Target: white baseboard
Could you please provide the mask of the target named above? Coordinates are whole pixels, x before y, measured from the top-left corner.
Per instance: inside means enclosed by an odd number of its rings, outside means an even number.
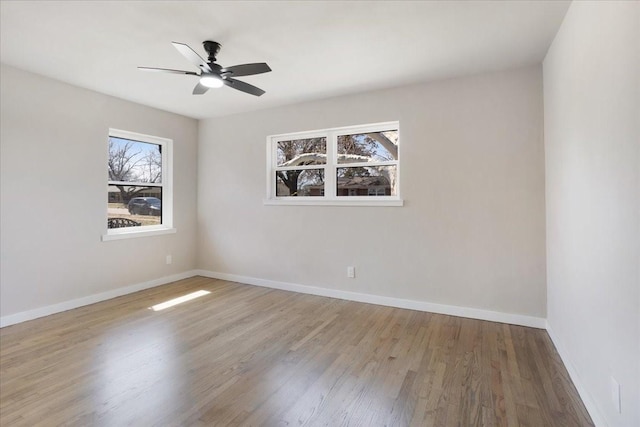
[[[0,327],[4,327],[99,302],[198,275],[206,277],[295,292],[360,302],[441,314],[545,329],[547,321],[543,318],[465,307],[439,304],[427,302],[346,291],[282,282],[204,270],[191,270],[178,274],[164,277],[98,294],[0,317]]]
[[[195,270],[196,274],[206,277],[289,291],[360,302],[407,309],[470,318],[524,326],[545,329],[546,325],[546,319],[537,317],[492,311],[474,308],[439,304],[427,302],[346,291],[282,282],[204,270]]]
[[[608,424],[596,404],[590,393],[586,390],[575,366],[568,352],[550,326],[547,321],[546,329],[563,363],[566,368],[573,383],[588,412],[591,417],[593,422],[596,427],[608,427]]]
[[[148,281],[81,298],[21,312],[10,315],[0,317],[0,328],[61,312],[88,305],[147,289],[191,277],[196,275],[195,271],[191,270],[185,272]]]

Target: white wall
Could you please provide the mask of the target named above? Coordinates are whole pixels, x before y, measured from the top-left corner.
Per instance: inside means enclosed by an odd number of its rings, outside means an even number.
[[[595,419],[602,425],[628,427],[640,425],[640,125],[639,59],[640,43],[640,4],[636,2],[573,2],[544,62],[544,94],[546,162],[548,321],[550,332]],[[622,414],[618,414],[612,401],[610,376],[615,377],[622,386]]]
[[[540,65],[527,68],[356,95],[201,121],[198,157],[198,267],[205,270],[296,284],[539,317],[545,316],[544,158],[542,120],[542,77]],[[401,129],[402,193],[405,207],[351,207],[265,206],[266,135],[384,121],[399,120]],[[346,266],[355,265],[357,279],[346,278]]]
[[[197,121],[82,89],[2,65],[1,71],[1,212],[0,312],[3,317],[117,289],[192,269],[195,263],[195,233],[196,177]],[[174,139],[174,182],[175,194],[174,223],[177,234],[104,242],[100,241],[106,222],[107,140],[109,127]],[[165,265],[165,254],[173,254],[173,264]]]

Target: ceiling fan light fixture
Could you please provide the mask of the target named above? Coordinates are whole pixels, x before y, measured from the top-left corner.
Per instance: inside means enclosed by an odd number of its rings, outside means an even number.
[[[209,88],[219,88],[223,86],[224,84],[223,80],[220,77],[208,75],[209,76],[205,76],[200,79],[200,84]]]

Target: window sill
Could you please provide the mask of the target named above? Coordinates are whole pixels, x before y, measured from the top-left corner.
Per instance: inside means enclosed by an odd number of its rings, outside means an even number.
[[[133,238],[155,236],[159,235],[172,234],[176,233],[178,231],[174,228],[161,228],[163,229],[142,230],[130,231],[126,231],[109,234],[103,234],[101,238],[102,241],[107,241],[127,239]]]
[[[404,200],[400,199],[372,200],[373,199],[363,200],[350,199],[346,200],[338,200],[334,199],[328,200],[302,200],[299,198],[288,198],[286,199],[270,199],[264,200],[264,205],[275,206],[283,205],[304,206],[349,206],[354,207],[358,206],[379,207],[402,207],[404,204]]]

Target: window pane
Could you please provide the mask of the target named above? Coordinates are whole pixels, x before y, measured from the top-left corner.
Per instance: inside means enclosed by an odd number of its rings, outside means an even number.
[[[108,228],[135,227],[149,225],[157,225],[161,224],[162,216],[162,187],[126,186],[116,186],[112,185],[108,187]]]
[[[150,183],[162,183],[162,164],[161,145],[114,137],[109,137],[109,158],[108,163],[109,181],[120,181]]]
[[[398,130],[390,130],[386,131],[374,132],[361,134],[339,135],[337,139],[338,147],[338,163],[357,163],[373,161],[390,161],[397,160],[398,156]]]
[[[276,196],[324,196],[324,169],[307,169],[305,170],[298,170],[276,171]]]
[[[396,196],[396,165],[393,166],[350,167],[337,169],[337,196]]]
[[[285,141],[281,141],[277,143],[277,166],[294,166],[320,164],[326,164],[326,138],[322,137],[320,138],[315,138],[301,139]]]

